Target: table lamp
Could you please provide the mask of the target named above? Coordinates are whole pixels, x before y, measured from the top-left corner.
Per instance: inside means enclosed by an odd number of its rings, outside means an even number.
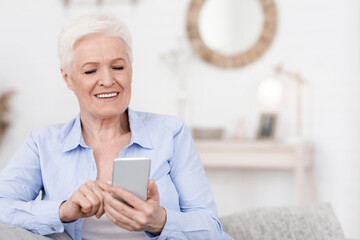
[[[275,77],[271,77],[273,78],[268,78],[262,81],[258,89],[258,100],[262,105],[267,106],[273,106],[279,103],[282,95],[282,84],[280,80]],[[288,71],[283,68],[281,64],[274,67],[276,76],[284,75],[285,76],[296,81],[296,135],[299,139],[302,137],[303,133],[302,119],[303,115],[302,110],[302,98],[303,100],[302,91],[302,85],[304,84],[304,80],[299,73],[295,73]]]

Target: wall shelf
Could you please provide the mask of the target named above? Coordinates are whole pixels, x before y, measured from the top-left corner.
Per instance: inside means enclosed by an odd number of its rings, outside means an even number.
[[[308,185],[308,198],[310,202],[315,202],[315,184],[313,160],[313,149],[311,143],[303,142],[289,143],[273,141],[237,141],[215,140],[194,140],[205,169],[235,169],[254,170],[258,169],[277,170],[286,170],[293,171],[296,190],[296,201],[299,205],[305,203],[305,199],[306,185]]]

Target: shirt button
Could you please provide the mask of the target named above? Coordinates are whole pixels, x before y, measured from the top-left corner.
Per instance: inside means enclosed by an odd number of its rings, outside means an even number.
[[[53,231],[57,230],[53,227],[51,227],[51,230]]]

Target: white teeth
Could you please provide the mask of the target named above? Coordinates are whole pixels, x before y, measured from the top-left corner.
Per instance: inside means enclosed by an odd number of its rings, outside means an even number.
[[[96,95],[96,97],[101,98],[109,98],[114,97],[118,95],[118,93],[110,93],[108,94],[100,94]]]

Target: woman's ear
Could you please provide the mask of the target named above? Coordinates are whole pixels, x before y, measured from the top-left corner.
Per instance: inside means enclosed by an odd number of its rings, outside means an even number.
[[[65,82],[67,86],[70,90],[73,90],[72,87],[71,79],[70,79],[69,75],[65,72],[63,68],[61,68],[61,71],[62,77]]]

